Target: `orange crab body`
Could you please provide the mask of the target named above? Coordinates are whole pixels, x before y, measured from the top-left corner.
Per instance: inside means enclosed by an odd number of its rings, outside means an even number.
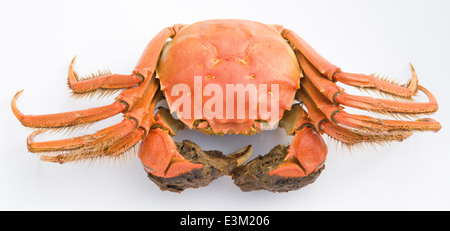
[[[124,89],[110,105],[78,111],[46,115],[24,115],[16,108],[17,93],[11,104],[13,112],[24,126],[39,128],[60,128],[95,122],[123,112],[124,118],[122,122],[89,135],[56,141],[35,142],[33,138],[43,130],[34,131],[27,140],[29,152],[41,153],[41,160],[61,163],[94,158],[119,156],[134,146],[139,145],[139,157],[150,179],[162,189],[179,192],[187,188],[205,186],[222,175],[231,175],[236,184],[244,191],[263,189],[276,192],[295,190],[312,183],[323,170],[328,148],[321,136],[325,134],[347,145],[395,141],[400,141],[410,136],[413,131],[437,131],[442,127],[434,119],[404,120],[392,120],[347,113],[344,106],[389,114],[423,114],[438,110],[437,101],[430,91],[419,85],[413,68],[409,85],[399,85],[368,75],[343,72],[320,55],[295,33],[278,25],[268,25],[256,22],[240,20],[212,20],[185,25],[177,25],[164,29],[153,38],[145,49],[131,75],[104,74],[81,80],[73,70],[74,60],[70,66],[68,83],[74,94],[78,96],[111,90]],[[230,133],[250,135],[278,125],[294,138],[289,146],[278,145],[268,154],[246,163],[252,152],[252,147],[248,146],[226,156],[217,151],[204,151],[191,141],[176,143],[172,138],[178,130],[186,127],[208,134],[226,134]],[[349,85],[396,96],[400,98],[410,98],[420,90],[428,96],[430,102],[399,101],[346,94],[343,88],[336,86],[336,81]],[[156,108],[156,104],[165,98],[170,109]]]
[[[251,21],[229,20],[229,21],[217,20],[196,23],[183,27],[171,41],[167,43],[163,50],[157,68],[157,75],[161,83],[161,89],[165,94],[169,107],[172,108],[172,103],[180,97],[169,94],[177,84],[184,83],[193,91],[191,102],[194,102],[194,97],[201,97],[201,103],[197,109],[191,104],[191,115],[178,117],[191,128],[203,121],[207,121],[207,126],[203,130],[211,129],[213,133],[247,133],[251,130],[256,131],[261,120],[270,116],[258,114],[252,119],[250,115],[250,105],[261,108],[259,97],[245,97],[243,105],[245,109],[244,119],[238,119],[237,112],[238,112],[237,103],[226,104],[226,93],[232,86],[241,85],[258,91],[261,84],[265,84],[268,89],[260,94],[267,94],[263,98],[270,102],[272,94],[270,86],[279,86],[278,91],[282,94],[277,102],[279,114],[271,121],[266,121],[270,124],[276,123],[282,116],[284,111],[291,108],[296,91],[299,87],[299,81],[301,73],[297,59],[292,49],[280,34],[275,27]],[[212,97],[204,96],[205,88],[209,84],[215,84],[217,89],[223,89],[221,114],[212,118],[206,118],[203,112],[206,108],[205,103]],[[194,76],[201,76],[201,90],[196,86]],[[194,116],[200,107],[199,117]],[[258,121],[256,126],[254,121]]]

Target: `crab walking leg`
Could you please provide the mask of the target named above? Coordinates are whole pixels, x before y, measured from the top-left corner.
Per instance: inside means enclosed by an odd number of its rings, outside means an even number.
[[[78,149],[90,146],[97,146],[95,145],[107,146],[104,144],[113,140],[116,140],[131,132],[136,126],[136,120],[124,119],[121,123],[108,127],[90,135],[86,135],[78,137],[71,138],[51,141],[37,142],[34,141],[34,137],[44,131],[35,131],[28,136],[27,142],[27,146],[29,151],[34,153],[41,152],[46,152],[65,151]]]
[[[57,155],[46,154],[48,155],[41,155],[41,160],[45,161],[62,163],[84,159],[90,159],[105,156],[111,157],[120,155],[134,146],[141,140],[154,122],[153,113],[156,103],[160,99],[155,96],[148,106],[149,113],[141,121],[140,118],[134,118],[126,115],[124,120],[120,123],[99,131],[95,134],[67,139],[54,141],[40,142],[34,142],[33,139],[36,133],[31,134],[27,141],[30,152],[47,152],[66,151]],[[133,108],[130,112],[142,108],[138,107],[137,109]],[[137,126],[140,124],[148,125],[146,126]],[[141,107],[146,105],[144,105],[137,103]],[[149,92],[152,92],[151,87]]]
[[[118,156],[134,146],[142,139],[154,122],[153,114],[157,101],[159,101],[159,95],[154,96],[158,88],[158,81],[154,78],[145,80],[148,84],[145,91],[140,100],[135,103],[128,113],[124,115],[125,119],[120,123],[104,129],[94,134],[75,138],[56,141],[49,141],[40,143],[36,143],[32,141],[34,134],[28,139],[29,146],[29,150],[45,152],[67,151],[57,155],[42,155],[41,159],[45,161],[64,163],[66,162],[105,156]]]
[[[62,163],[84,159],[90,159],[100,157],[112,157],[117,156],[132,148],[134,146],[142,139],[148,130],[149,128],[137,127],[138,123],[136,119],[132,118],[125,118],[121,123],[102,130],[92,135],[57,141],[52,141],[37,143],[29,142],[29,149],[36,151],[68,151],[57,155],[41,155],[41,160],[52,162]],[[148,116],[140,123],[145,124],[153,124],[153,116]],[[153,100],[149,107],[154,110],[157,100]]]
[[[400,86],[396,84],[376,78],[372,76],[361,74],[356,74],[341,72],[340,68],[332,64],[311,47],[310,45],[294,32],[288,29],[284,29],[280,34],[289,41],[312,63],[320,73],[327,77],[329,80],[341,82],[352,86],[370,88],[380,90],[380,91],[408,98],[414,95],[417,91],[418,81],[414,71],[413,72],[412,78],[407,87]]]
[[[70,162],[88,159],[92,159],[102,157],[114,157],[119,155],[130,149],[135,145],[141,140],[144,133],[144,129],[135,129],[135,130],[126,134],[120,138],[109,144],[95,148],[91,146],[75,150],[71,150],[67,152],[63,152],[60,154],[55,155],[47,154],[41,155],[40,158],[42,161],[59,163],[62,164]]]
[[[309,95],[303,92],[299,92],[300,95],[304,104],[308,111],[308,115],[320,132],[324,133],[333,138],[348,145],[352,145],[362,143],[364,142],[369,143],[380,143],[394,141],[401,141],[407,138],[412,135],[412,131],[401,131],[383,132],[379,132],[375,133],[352,130],[339,126],[329,121],[326,117],[318,108],[309,96]],[[300,108],[297,110],[304,110],[298,106],[297,106],[292,109]]]
[[[92,78],[82,79],[80,80],[77,73],[73,69],[74,64],[76,57],[74,57],[70,65],[68,73],[68,84],[75,94],[91,92],[98,89],[115,89],[128,88],[140,83],[143,79],[133,74],[129,75],[113,74],[106,74],[90,77]]]
[[[157,93],[159,86],[159,80],[154,77],[150,77],[152,78],[147,78],[144,82],[146,88],[141,88],[145,91],[139,95],[139,99],[129,107],[129,111],[124,114],[125,117],[131,118],[137,121],[137,126],[139,127],[143,121],[146,115],[150,114],[152,116],[146,119],[150,122],[153,118],[153,115],[156,103],[159,99],[159,95]]]
[[[306,94],[310,96],[313,101],[331,122],[363,130],[377,132],[397,130],[436,131],[440,130],[441,126],[438,122],[432,119],[421,119],[414,121],[386,120],[361,115],[357,115],[346,113],[341,106],[337,106],[332,103],[322,94],[317,90],[307,77],[301,79],[301,85],[304,87],[298,92],[301,98]]]
[[[13,112],[16,117],[23,125],[27,127],[44,128],[55,128],[60,127],[71,126],[84,123],[94,122],[108,118],[113,116],[125,110],[126,109],[126,105],[117,101],[110,105],[92,108],[84,110],[52,114],[42,115],[25,115],[19,111],[16,105],[16,102],[19,96],[24,90],[20,90],[14,97],[11,103],[11,107]]]
[[[73,91],[73,93],[85,93],[100,89],[113,89],[128,88],[140,83],[146,78],[151,76],[154,71],[162,49],[167,39],[175,35],[175,29],[169,27],[164,29],[151,40],[144,51],[133,73],[129,75],[113,74],[103,74],[82,80],[79,79],[73,68],[76,56],[74,57],[69,68],[68,79],[68,85]]]
[[[344,90],[329,80],[323,77],[319,71],[300,53],[296,51],[297,56],[305,74],[306,74],[308,78],[318,90],[328,98],[331,102],[365,110],[384,112],[393,112],[415,114],[428,113],[438,111],[438,106],[437,101],[433,94],[422,86],[418,86],[418,90],[422,91],[428,96],[429,102],[409,102],[390,100],[361,96],[351,95],[344,92]]]
[[[12,110],[15,115],[24,126],[42,128],[52,128],[70,126],[85,123],[94,122],[108,118],[132,108],[135,103],[140,101],[139,99],[143,98],[141,105],[135,107],[139,108],[143,104],[149,104],[158,87],[158,80],[153,77],[144,80],[144,83],[137,87],[130,88],[124,91],[116,97],[116,101],[110,105],[77,111],[44,115],[25,115],[20,112],[16,106],[16,102],[19,96],[23,91],[19,91],[14,97],[11,103]],[[139,111],[139,121],[141,121],[144,112],[145,114],[148,107],[142,106],[145,108],[136,110],[134,111]]]
[[[11,105],[14,114],[24,126],[33,127],[50,128],[57,127],[70,126],[78,124],[97,121],[108,118],[125,110],[131,106],[142,94],[145,90],[146,84],[140,84],[142,86],[130,88],[124,91],[117,97],[117,101],[108,106],[100,107],[79,111],[46,115],[41,115],[37,116],[33,115],[24,115],[16,108],[16,100],[22,91],[18,92],[12,100]],[[153,38],[147,46],[142,56],[133,72],[134,76],[142,76],[144,80],[149,79],[152,77],[162,48],[167,39],[175,35],[175,27],[173,28],[166,28],[160,32],[157,36]],[[105,78],[110,79],[107,77],[98,77],[86,82],[82,81],[78,82],[80,87],[75,87],[75,91],[89,91],[103,87],[101,83]],[[69,85],[78,86],[73,80],[76,80],[73,74],[73,61],[70,69],[69,67]],[[111,80],[120,78],[118,76],[110,76]]]
[[[178,31],[183,27],[180,25],[174,25],[173,27],[169,27],[165,28],[161,31],[149,42],[139,60],[133,72],[136,76],[142,76],[144,79],[152,76],[153,72],[154,72],[160,56],[163,47],[167,40],[175,36],[177,31]]]

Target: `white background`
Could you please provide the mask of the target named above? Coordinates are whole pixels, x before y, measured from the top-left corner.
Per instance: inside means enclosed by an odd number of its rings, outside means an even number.
[[[0,75],[1,79],[0,124],[0,210],[450,210],[450,160],[448,122],[449,118],[450,64],[450,2],[446,0],[401,1],[397,0],[353,1],[231,1],[110,1],[17,1],[0,1]],[[280,24],[295,31],[324,56],[345,71],[360,73],[383,73],[404,83],[410,78],[409,61],[415,66],[420,82],[436,95],[441,110],[431,116],[441,122],[443,129],[438,133],[418,133],[403,142],[375,148],[365,147],[349,151],[325,137],[330,146],[326,168],[316,182],[298,191],[286,193],[273,193],[261,191],[243,193],[228,177],[220,178],[205,188],[187,190],[180,194],[162,191],[148,179],[137,157],[128,156],[126,160],[63,165],[41,162],[38,156],[27,152],[25,141],[31,130],[21,126],[10,111],[10,102],[14,94],[21,89],[25,90],[18,102],[19,109],[26,114],[44,114],[76,110],[113,103],[114,98],[73,100],[66,85],[67,71],[70,60],[77,54],[76,70],[85,74],[108,68],[114,73],[127,74],[131,72],[147,42],[163,28],[178,23],[188,24],[198,21],[217,18],[247,19],[272,24]],[[266,153],[277,144],[288,144],[290,140],[280,129],[253,136],[207,136],[187,131],[180,132],[176,140],[191,139],[207,150],[216,149],[229,153],[251,143],[255,148],[253,157]],[[88,133],[122,120],[117,116],[83,131]],[[63,138],[64,133],[52,138]]]

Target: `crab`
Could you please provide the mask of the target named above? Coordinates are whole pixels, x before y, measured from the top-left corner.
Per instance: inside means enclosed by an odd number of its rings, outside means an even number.
[[[242,191],[263,190],[283,192],[299,189],[315,181],[324,169],[328,148],[321,135],[325,134],[339,142],[350,146],[363,143],[382,143],[405,140],[415,131],[439,131],[442,125],[430,118],[401,120],[397,115],[413,116],[431,113],[438,110],[438,104],[432,93],[418,84],[416,72],[411,64],[412,77],[409,83],[401,85],[374,75],[357,74],[345,72],[325,59],[294,32],[279,25],[272,25],[246,20],[209,20],[186,25],[180,24],[165,28],[149,42],[132,73],[127,75],[102,73],[81,79],[74,70],[75,57],[70,64],[68,75],[68,84],[74,96],[79,97],[118,90],[122,90],[111,105],[70,112],[44,115],[25,115],[18,110],[15,102],[23,90],[14,95],[11,105],[14,114],[25,127],[39,128],[30,134],[27,140],[28,151],[40,154],[40,160],[61,163],[90,159],[121,156],[133,147],[138,148],[138,155],[149,178],[163,190],[180,192],[187,188],[204,187],[222,175],[231,176],[234,182]],[[251,145],[226,156],[219,151],[204,151],[192,141],[175,142],[172,137],[181,129],[190,128],[209,135],[239,134],[250,135],[278,127],[285,130],[288,136],[293,136],[290,145],[278,145],[265,155],[261,155],[249,161],[253,150]],[[88,135],[65,139],[36,142],[33,137],[49,129],[75,127],[103,120],[123,112],[123,121]],[[394,98],[378,98],[348,94],[336,82],[366,90],[372,90]],[[345,107],[395,116],[389,119],[345,112]],[[420,91],[428,97],[428,102],[417,102],[410,99]],[[163,99],[169,107],[156,106]]]

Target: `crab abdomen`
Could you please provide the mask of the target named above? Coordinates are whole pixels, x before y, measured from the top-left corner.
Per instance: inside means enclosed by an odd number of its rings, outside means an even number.
[[[242,133],[257,132],[261,130],[261,124],[275,125],[281,118],[285,110],[290,110],[296,91],[299,87],[299,81],[301,73],[297,58],[289,45],[275,28],[267,25],[251,21],[233,20],[210,20],[196,23],[183,27],[172,40],[167,43],[161,55],[157,70],[157,75],[160,80],[162,89],[172,112],[176,112],[179,118],[191,128],[196,128],[200,123],[199,129],[208,129],[213,133]],[[190,99],[190,103],[183,104],[181,97],[187,91],[184,99]]]

